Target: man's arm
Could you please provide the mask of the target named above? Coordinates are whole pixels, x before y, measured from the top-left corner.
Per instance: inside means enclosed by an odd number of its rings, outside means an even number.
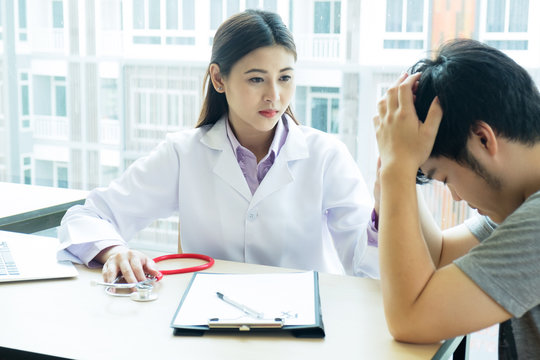
[[[461,228],[440,237],[441,249],[438,263],[432,259],[424,234],[431,240],[430,231],[422,230],[416,192],[416,170],[428,159],[443,111],[435,100],[424,124],[418,120],[413,103],[413,87],[420,75],[404,76],[388,92],[387,97],[379,103],[379,117],[374,118],[381,161],[380,183],[381,189],[379,228],[379,243],[382,291],[386,317],[390,331],[395,338],[402,341],[424,343],[433,342],[478,330],[510,318],[509,314],[485,293],[465,274],[451,262],[453,257],[463,253],[468,247],[452,247],[450,240],[465,230]],[[462,242],[469,244],[473,241],[466,235]]]
[[[422,233],[427,244],[433,261],[436,268],[440,268],[451,263],[454,260],[466,254],[471,249],[479,243],[477,238],[471,233],[466,225],[462,224],[442,231],[435,221],[425,202],[423,197],[417,185],[418,197],[418,206],[421,225]]]

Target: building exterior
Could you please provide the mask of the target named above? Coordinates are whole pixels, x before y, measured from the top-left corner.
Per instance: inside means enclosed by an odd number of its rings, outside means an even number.
[[[201,105],[202,83],[209,59],[213,35],[221,22],[231,15],[247,8],[261,8],[278,12],[294,34],[298,51],[296,75],[297,91],[293,107],[298,119],[305,124],[334,134],[347,144],[370,186],[375,180],[377,150],[371,120],[376,111],[377,100],[400,73],[445,40],[456,37],[469,37],[484,41],[505,51],[529,70],[540,84],[540,23],[533,21],[532,15],[540,13],[540,0],[325,0],[0,0],[0,180],[40,185],[86,189],[106,185],[136,159],[148,153],[167,133],[194,126]],[[451,206],[449,213],[463,213],[456,221],[467,214],[463,205]],[[177,226],[174,222],[161,225],[166,233],[175,232]]]

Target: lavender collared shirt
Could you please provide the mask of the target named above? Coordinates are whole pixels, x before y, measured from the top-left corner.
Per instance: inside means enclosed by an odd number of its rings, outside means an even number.
[[[277,123],[273,140],[270,146],[269,151],[263,159],[257,164],[256,156],[249,150],[240,144],[233,132],[228,119],[227,118],[226,127],[227,135],[238,162],[250,189],[252,194],[254,194],[256,190],[272,166],[286,140],[289,131],[286,122],[281,118]]]

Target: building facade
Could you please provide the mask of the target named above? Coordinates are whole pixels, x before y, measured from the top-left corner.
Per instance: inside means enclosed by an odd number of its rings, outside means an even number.
[[[248,8],[261,8],[279,13],[294,35],[298,52],[296,75],[297,90],[293,106],[297,118],[303,123],[335,135],[349,147],[370,187],[375,179],[377,149],[371,121],[376,111],[376,103],[397,76],[444,41],[456,37],[471,37],[500,48],[529,70],[540,84],[540,23],[534,21],[532,15],[540,13],[540,0],[325,0],[0,0],[0,181],[82,189],[105,186],[136,159],[146,154],[170,132],[194,127],[201,104],[203,79],[209,60],[213,36],[220,23],[231,15]],[[468,214],[464,205],[454,205],[444,211],[439,200],[432,204],[441,219],[451,215],[454,219],[442,225],[450,225]],[[426,189],[427,198],[439,199],[441,189]],[[177,230],[174,225],[161,225],[168,232]]]

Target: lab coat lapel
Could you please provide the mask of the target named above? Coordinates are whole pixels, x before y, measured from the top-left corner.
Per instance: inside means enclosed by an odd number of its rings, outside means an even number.
[[[258,188],[253,197],[251,206],[255,206],[259,202],[288,184],[294,181],[294,177],[289,166],[289,162],[296,160],[307,158],[309,155],[309,151],[305,137],[299,126],[294,123],[291,119],[287,118],[289,131],[286,141],[275,161]]]
[[[226,116],[214,124],[201,139],[201,142],[212,149],[220,151],[220,152],[215,159],[215,163],[213,165],[213,172],[220,178],[228,184],[244,197],[247,201],[251,201],[252,195],[247,183],[237,161],[229,141],[227,137],[225,124]]]

